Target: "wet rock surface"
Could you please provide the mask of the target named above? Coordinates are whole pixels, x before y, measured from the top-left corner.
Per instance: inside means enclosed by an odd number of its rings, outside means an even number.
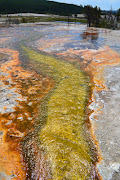
[[[30,47],[37,51],[39,50],[63,59],[75,65],[75,66],[80,67],[90,75],[93,88],[92,101],[89,107],[92,111],[90,115],[90,120],[92,124],[91,130],[100,155],[97,167],[103,179],[109,179],[116,180],[120,179],[120,158],[119,145],[120,139],[119,126],[120,122],[119,113],[120,96],[119,98],[120,84],[120,56],[119,52],[120,40],[120,31],[114,31],[102,29],[88,28],[84,25],[72,25],[68,26],[64,24],[54,25],[56,24],[42,25],[31,25],[6,28],[1,28],[0,35],[0,115],[0,162],[0,178],[11,179],[35,179],[48,179],[52,178],[51,173],[50,166],[46,159],[46,155],[44,151],[39,145],[39,139],[36,138],[40,124],[39,119],[40,111],[39,107],[42,101],[42,99],[54,86],[54,80],[44,74],[42,68],[37,68],[37,64],[35,67],[39,73],[32,71],[32,63],[26,60],[26,56],[23,57],[20,50],[20,59],[23,60],[22,64],[27,62],[31,63],[29,70],[24,69],[19,58],[18,59],[21,41],[25,46]],[[51,67],[49,67],[49,72],[44,65],[44,71],[50,75]],[[7,165],[9,161],[9,168]]]
[[[38,117],[40,114],[39,107],[41,100],[45,95],[54,85],[54,80],[42,75],[37,74],[34,72],[25,71],[20,65],[18,57],[19,53],[16,51],[8,49],[1,49],[2,52],[9,55],[10,57],[7,62],[1,64],[0,75],[0,134],[1,138],[0,147],[0,153],[1,151],[0,160],[0,171],[1,178],[14,179],[31,179],[41,178],[48,179],[46,170],[44,171],[46,160],[44,157],[44,151],[40,149],[38,145],[37,132],[39,128],[40,124]],[[32,155],[36,161],[38,165],[28,161],[28,159],[33,162]],[[41,166],[42,175],[39,171],[39,166]],[[9,169],[5,164],[6,162],[9,163]],[[37,175],[32,175],[36,172],[33,171],[37,171]],[[41,155],[43,160],[40,162]],[[25,164],[30,166],[25,166]],[[31,167],[34,166],[34,168]],[[35,176],[35,178],[32,177]]]

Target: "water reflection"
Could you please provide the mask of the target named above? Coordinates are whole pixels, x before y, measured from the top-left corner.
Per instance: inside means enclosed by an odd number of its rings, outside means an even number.
[[[81,36],[83,40],[92,42],[93,43],[98,40],[99,35],[99,31],[95,29],[88,29],[84,31],[83,32],[83,33],[79,35]]]

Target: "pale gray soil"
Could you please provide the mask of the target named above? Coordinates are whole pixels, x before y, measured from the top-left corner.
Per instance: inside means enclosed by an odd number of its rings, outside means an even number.
[[[104,71],[104,76],[106,81],[106,85],[108,89],[107,91],[101,91],[100,93],[94,92],[96,98],[97,104],[102,103],[103,108],[102,110],[102,114],[98,116],[98,120],[97,120],[92,117],[92,122],[96,123],[96,129],[95,134],[97,138],[99,144],[100,150],[99,150],[101,155],[103,159],[100,164],[97,165],[98,169],[104,180],[114,179],[119,180],[120,174],[119,170],[120,164],[120,67],[117,66],[113,67],[109,67],[107,66]],[[94,103],[90,105],[94,107]]]

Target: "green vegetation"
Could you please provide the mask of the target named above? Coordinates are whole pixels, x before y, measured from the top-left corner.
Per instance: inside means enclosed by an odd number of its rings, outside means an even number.
[[[52,22],[59,21],[68,22],[68,16],[64,17],[66,16],[61,17],[63,16],[59,17],[52,17],[52,14],[51,17],[45,16],[39,16],[41,17],[37,16],[18,16],[20,17],[16,16],[8,16],[10,17],[2,16],[2,17],[6,23],[6,21],[10,22],[14,22],[15,21],[14,25],[15,23],[16,25],[16,21],[15,20],[19,21],[19,23],[28,23],[43,22]],[[87,19],[81,19],[69,17],[69,22],[76,22],[87,23]]]
[[[71,180],[85,180],[90,178],[91,172],[91,166],[93,162],[92,155],[90,148],[90,143],[86,140],[85,135],[83,128],[85,117],[85,109],[87,101],[89,86],[88,87],[89,80],[82,71],[78,69],[70,63],[59,60],[52,57],[40,54],[36,52],[23,47],[23,48],[27,53],[30,59],[31,59],[37,64],[39,63],[46,66],[50,69],[50,75],[55,79],[56,83],[54,90],[48,100],[47,107],[48,110],[47,115],[47,121],[45,125],[41,129],[40,134],[40,138],[41,144],[46,151],[48,159],[51,164],[52,172],[54,180],[64,180],[62,179]]]
[[[0,0],[0,13],[8,13],[6,14],[13,13],[29,12],[38,13],[45,13],[56,14],[65,15],[76,14],[74,13],[80,14],[82,12],[83,8],[82,6],[72,5],[73,4],[60,3],[52,1],[42,0]]]
[[[49,22],[60,21],[64,21],[62,22],[66,21],[65,22],[67,21],[68,23],[68,17],[35,17],[31,16],[33,17],[22,17],[20,21],[22,23],[27,23],[42,22]],[[73,18],[69,18],[69,22],[76,22],[87,23],[87,20],[85,19],[79,19]]]
[[[113,11],[112,9],[103,16],[105,17],[100,20],[100,27],[104,28],[113,29],[113,30],[116,29],[120,29],[120,23],[119,25],[120,21],[120,9],[117,10],[119,11]]]
[[[107,12],[107,11],[102,12],[97,6],[93,8],[92,6],[88,5],[89,6],[84,6],[84,13],[86,18],[88,22],[88,26],[91,27],[98,27],[103,28],[114,29],[118,29],[120,28],[119,25],[120,10],[119,10],[116,12],[114,12],[111,8],[111,10]]]
[[[89,6],[85,6],[84,9],[84,13],[86,17],[86,18],[88,21],[89,27],[93,26],[98,27],[99,27],[100,23],[100,18],[101,12],[100,8],[97,7],[97,6],[93,8],[92,6],[88,5]]]
[[[120,8],[119,8],[116,14],[118,22],[120,23]]]
[[[89,27],[91,26],[94,27],[108,28],[113,29],[119,29],[120,27],[119,22],[120,24],[120,9],[117,10],[119,11],[102,11],[96,6],[97,7],[93,7],[89,5],[83,7],[82,5],[79,6],[71,4],[61,3],[56,2],[52,1],[44,0],[25,0],[27,1],[21,0],[0,0],[0,12],[1,14],[20,13],[29,13],[27,12],[34,13],[54,14],[67,16],[64,18],[57,17],[59,18],[53,17],[25,17],[19,18],[21,23],[33,22],[31,23],[38,22],[42,22],[61,21],[68,21],[68,17],[72,16],[73,14],[75,18],[69,18],[69,23],[70,22],[79,22],[88,23]],[[81,14],[83,12],[86,18],[87,19],[83,18],[84,19],[77,18],[77,14]],[[14,21],[11,22],[11,24],[15,22],[15,24],[19,24],[19,22],[14,20]],[[105,16],[105,18],[101,17],[101,15]],[[9,21],[9,19],[7,23],[8,25]]]

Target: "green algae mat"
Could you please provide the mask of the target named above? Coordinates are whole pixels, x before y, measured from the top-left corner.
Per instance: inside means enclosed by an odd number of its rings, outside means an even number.
[[[41,145],[44,149],[47,155],[47,158],[50,163],[52,174],[52,179],[57,180],[79,180],[88,179],[91,177],[92,165],[92,157],[90,147],[88,142],[85,137],[85,133],[83,129],[85,118],[85,108],[88,96],[89,85],[89,80],[83,72],[70,63],[59,60],[53,57],[41,54],[23,47],[24,50],[28,55],[30,59],[38,63],[41,63],[51,69],[51,75],[55,81],[55,87],[53,91],[48,99],[47,104],[47,119],[46,124],[42,127],[39,133],[39,137],[40,139]]]

